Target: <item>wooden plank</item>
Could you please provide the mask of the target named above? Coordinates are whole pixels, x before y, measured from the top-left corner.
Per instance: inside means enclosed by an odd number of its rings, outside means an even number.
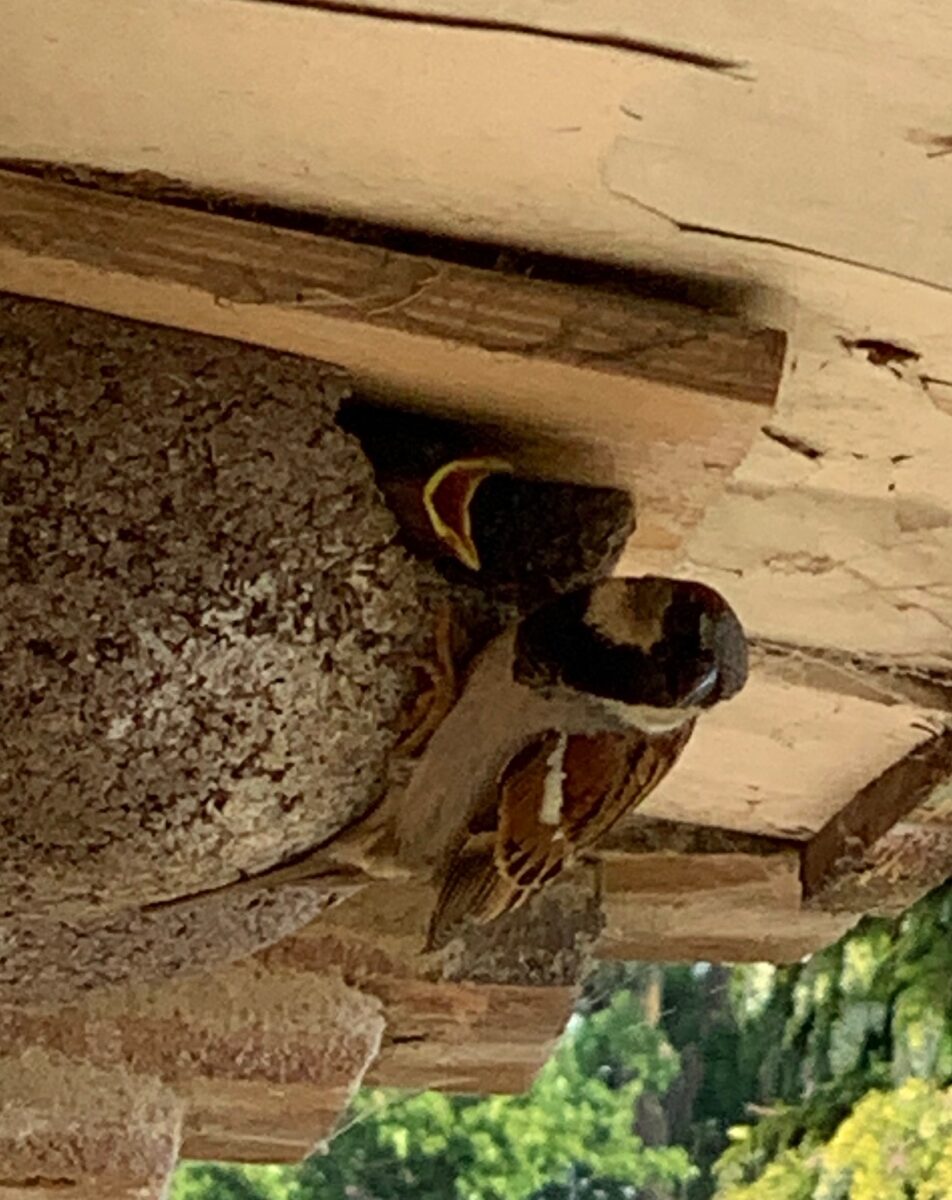
[[[532,431],[521,455],[526,468],[638,486],[640,521],[636,542],[646,549],[676,546],[719,490],[768,416],[782,370],[784,335],[674,304],[470,268],[369,246],[178,210],[5,174],[0,179],[0,288],[302,353],[342,365],[364,393],[454,409]]]
[[[764,437],[747,463],[738,493],[692,542],[687,570],[718,576],[753,633],[798,646],[812,643],[906,659],[936,670],[952,619],[949,474],[952,421],[935,398],[952,375],[952,296],[941,265],[949,258],[943,180],[952,158],[922,141],[926,131],[941,139],[945,108],[942,64],[952,52],[948,19],[935,4],[901,16],[899,0],[877,0],[861,19],[847,0],[836,0],[805,22],[796,0],[781,0],[745,13],[692,0],[625,7],[621,0],[590,0],[557,14],[540,0],[421,0],[405,10],[563,26],[574,34],[614,30],[646,42],[748,63],[747,82],[666,58],[499,31],[445,28],[269,4],[174,0],[147,8],[128,0],[84,2],[82,20],[56,0],[13,0],[4,25],[14,67],[0,76],[0,107],[17,116],[0,134],[0,153],[158,171],[200,185],[435,231],[587,256],[702,282],[709,302],[793,327],[797,370],[785,379],[783,429],[821,453],[810,459]],[[614,453],[612,435],[629,447],[640,434],[610,417],[606,396],[604,436],[565,461],[629,483],[638,470],[649,486],[670,461]],[[671,567],[688,515],[645,516],[626,568]],[[863,337],[897,342],[917,355],[900,379],[850,346]],[[694,514],[704,506],[708,472],[670,488]],[[867,81],[885,72],[895,84],[870,98]],[[684,229],[649,208],[667,203]],[[831,130],[827,112],[844,113],[844,125]],[[853,266],[828,255],[848,251],[857,258]]]
[[[546,362],[772,406],[780,380],[785,339],[780,331],[748,328],[738,321],[668,301],[539,281],[518,274],[480,270],[361,243],[163,209],[91,190],[79,191],[6,172],[0,175],[0,219],[4,242],[44,262],[53,259],[159,284],[199,287],[221,304],[287,307],[346,324],[432,338],[495,353],[520,355]]]
[[[794,963],[834,943],[858,921],[857,915],[835,916],[828,914],[803,913],[794,916],[786,912],[763,915],[758,925],[747,934],[735,932],[745,924],[745,906],[739,902],[737,909],[724,916],[724,926],[711,934],[693,933],[689,916],[685,915],[681,927],[659,931],[626,928],[606,935],[596,947],[603,960],[656,962],[711,963],[743,963],[768,962],[777,964]]]
[[[187,1100],[182,1135],[181,1157],[188,1159],[269,1163],[299,1161],[315,1150],[320,1140],[331,1136],[347,1107],[352,1094],[346,1089],[325,1087],[302,1081],[269,1082],[238,1080],[196,1073],[195,1077],[180,1085],[178,1090]]]
[[[801,912],[800,856],[796,848],[766,853],[684,853],[676,851],[608,857],[602,867],[602,893],[605,927],[595,949],[599,957],[609,959],[740,961],[791,961],[835,940],[854,919]]]
[[[532,983],[488,983],[484,972],[477,982],[442,978],[442,963],[421,953],[434,893],[423,885],[377,884],[256,957],[266,972],[276,980],[315,977],[333,965],[351,985],[380,1000],[387,1020],[380,1053],[368,1071],[366,1082],[376,1086],[429,1087],[454,1092],[521,1092],[530,1085],[572,1012],[575,986],[539,983],[539,970],[519,972],[532,978]],[[497,970],[512,975],[505,951],[500,951]]]
[[[803,882],[805,899],[811,908],[832,912],[898,912],[952,875],[952,825],[949,821],[949,799],[952,786],[952,730],[940,727],[932,736],[869,783],[822,828],[803,850]]]
[[[818,911],[896,916],[936,887],[945,883],[952,875],[952,827],[909,819],[899,822],[866,848],[850,848],[832,871],[818,883],[815,894],[809,898],[809,907]]]
[[[773,838],[806,840],[823,828],[862,788],[916,748],[929,736],[918,724],[929,717],[929,711],[910,704],[886,703],[795,685],[753,674],[746,688],[735,699],[703,716],[678,765],[638,811],[646,817],[711,826]]]
[[[935,404],[920,361],[880,363],[839,340],[836,327],[815,317],[799,322],[791,335],[790,370],[784,381],[783,415],[774,422],[780,441],[762,436],[732,480],[731,490],[691,540],[683,567],[727,588],[751,634],[817,660],[838,663],[875,686],[873,691],[898,699],[914,690],[946,692],[951,678],[948,654],[952,612],[952,418]]]
[[[388,1027],[379,1057],[367,1073],[366,1082],[372,1085],[411,1088],[425,1087],[457,1093],[520,1093],[528,1088],[550,1054],[572,1012],[577,989],[570,987],[495,986],[482,983],[465,983],[392,981],[380,991],[386,1005]]]
[[[593,0],[556,12],[541,0],[382,0],[378,17],[366,3],[332,11],[278,4],[175,0],[150,6],[124,0],[9,0],[5,13],[6,69],[0,75],[0,108],[13,116],[0,133],[0,154],[159,172],[201,186],[247,192],[286,203],[524,246],[543,247],[635,266],[741,282],[749,307],[790,317],[790,294],[806,309],[830,315],[847,336],[911,336],[933,376],[949,378],[952,361],[947,270],[952,242],[945,221],[945,69],[952,54],[951,24],[941,5],[920,5],[912,15],[901,0],[877,0],[862,9],[837,0],[805,20],[796,0],[748,9],[650,0],[634,9],[620,0]],[[468,28],[427,24],[427,16],[463,18]],[[492,20],[521,24],[523,33],[477,26]]]
[[[701,864],[709,855],[771,855],[801,848],[797,839],[772,837],[706,825],[689,824],[685,822],[652,818],[638,810],[624,819],[602,839],[597,848],[597,854],[600,859],[628,858],[656,854],[676,854],[696,857]]]

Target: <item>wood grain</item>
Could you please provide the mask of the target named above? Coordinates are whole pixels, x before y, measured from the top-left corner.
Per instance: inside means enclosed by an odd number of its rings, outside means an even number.
[[[911,704],[885,703],[785,683],[754,674],[741,694],[704,715],[677,766],[638,811],[643,817],[703,825],[766,837],[807,841],[823,827],[868,784],[916,749],[929,735],[917,726],[931,714]]]
[[[765,854],[760,847],[755,853],[693,853],[676,850],[608,858],[603,865],[602,893],[605,927],[595,949],[600,958],[625,960],[634,958],[651,961],[792,961],[837,939],[856,918],[801,911],[800,856],[792,847]]]

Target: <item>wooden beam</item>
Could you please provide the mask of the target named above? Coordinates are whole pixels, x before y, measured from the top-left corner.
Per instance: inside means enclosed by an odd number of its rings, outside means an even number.
[[[686,822],[653,818],[636,811],[617,825],[600,843],[597,849],[598,857],[604,860],[623,856],[634,857],[659,853],[674,853],[702,858],[712,855],[767,855],[792,850],[799,850],[800,844],[796,839],[767,836],[711,826],[690,824]]]
[[[940,726],[930,737],[862,788],[808,843],[803,854],[803,883],[805,900],[811,908],[833,912],[864,912],[897,913],[952,875],[952,824],[949,820],[949,799],[952,786],[952,729]]]
[[[827,825],[863,788],[917,748],[929,736],[918,725],[936,715],[914,704],[872,700],[767,678],[755,670],[744,690],[734,699],[703,716],[678,765],[638,811],[644,817],[714,827],[771,838],[805,842]]]
[[[372,0],[313,9],[282,3],[81,0],[6,0],[4,34],[9,50],[0,82],[0,110],[11,115],[0,131],[0,155],[160,172],[202,187],[241,191],[280,203],[466,236],[726,281],[762,311],[817,310],[844,335],[911,338],[931,376],[951,378],[952,243],[946,226],[944,79],[952,54],[952,35],[940,5],[920,5],[912,16],[899,0],[868,0],[861,23],[850,0],[832,0],[805,25],[800,4],[786,0],[743,11],[693,0],[648,0],[634,7],[603,0],[553,10],[530,0],[505,5],[505,23],[483,0]],[[897,85],[872,95],[867,83],[885,62]]]
[[[380,1053],[368,1072],[367,1082],[380,1086],[425,1087],[459,1093],[520,1092],[529,1087],[571,1014],[575,992],[571,901],[558,910],[565,919],[554,932],[560,946],[544,948],[554,961],[540,965],[538,955],[522,959],[500,942],[493,965],[470,945],[460,946],[448,961],[421,952],[434,897],[430,887],[402,882],[376,884],[256,957],[271,978],[315,976],[333,966],[349,984],[380,1000],[386,1020]],[[591,880],[583,880],[581,889],[592,891]],[[465,978],[469,966],[474,966],[473,979]],[[561,959],[570,965],[564,970],[556,960]]]
[[[311,235],[0,173],[0,289],[300,353],[341,365],[365,394],[479,416],[524,431],[523,463],[529,470],[636,486],[639,505],[637,544],[646,551],[674,549],[714,497],[768,418],[783,366],[785,335],[668,302],[478,269],[335,238]]]
[[[817,884],[815,893],[808,898],[808,907],[817,911],[895,916],[952,877],[952,825],[914,819],[899,822],[868,846],[850,848],[831,873]]]
[[[600,958],[664,961],[792,961],[833,941],[856,919],[801,912],[800,855],[795,848],[770,849],[764,844],[754,852],[708,853],[673,851],[607,857],[602,866],[602,900],[606,926],[595,948]]]

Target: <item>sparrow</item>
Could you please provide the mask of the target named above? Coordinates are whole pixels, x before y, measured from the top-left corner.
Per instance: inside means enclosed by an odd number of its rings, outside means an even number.
[[[603,580],[561,595],[509,625],[479,653],[461,683],[458,696],[420,751],[403,786],[392,789],[375,809],[321,847],[234,886],[263,888],[303,882],[350,891],[376,879],[423,879],[435,884],[438,892],[425,948],[439,950],[466,919],[482,925],[518,908],[563,872],[656,787],[677,762],[703,712],[739,693],[747,679],[747,642],[738,617],[721,594],[700,582],[646,576]]]
[[[678,760],[702,713],[738,693],[747,678],[747,643],[739,619],[721,594],[699,582],[647,576],[604,580],[553,599],[502,632],[478,658],[456,702],[425,746],[405,789],[392,795],[334,849],[335,859],[373,874],[423,876],[438,881],[439,891],[427,945],[437,947],[464,916],[482,924],[516,908],[562,872],[657,786]]]

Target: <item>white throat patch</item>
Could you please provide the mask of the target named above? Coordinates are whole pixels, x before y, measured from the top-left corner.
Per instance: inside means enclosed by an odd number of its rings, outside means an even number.
[[[696,707],[663,708],[644,705],[630,705],[620,701],[603,698],[599,698],[599,703],[621,722],[649,734],[668,732],[677,728],[699,715],[700,709]]]

